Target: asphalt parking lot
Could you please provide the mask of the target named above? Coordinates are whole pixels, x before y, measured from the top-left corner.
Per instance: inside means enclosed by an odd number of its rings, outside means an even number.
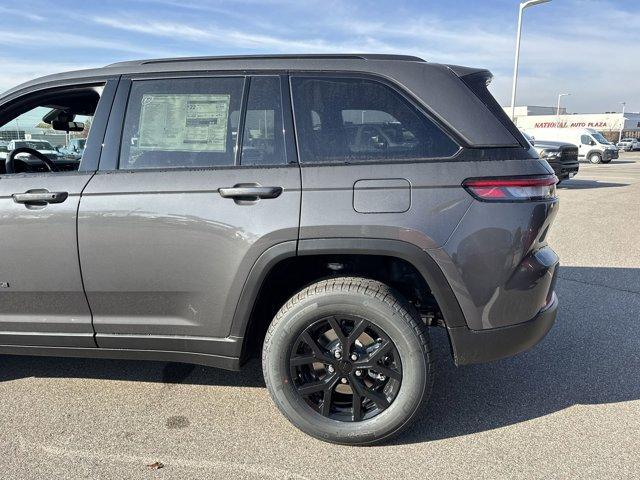
[[[0,356],[0,477],[9,479],[62,478],[227,478],[475,478],[637,478],[640,451],[640,151],[606,165],[581,164],[579,176],[560,185],[561,207],[549,240],[563,263],[558,289],[561,304],[557,324],[544,341],[531,351],[497,363],[455,368],[450,360],[446,338],[440,331],[432,334],[438,369],[433,397],[418,422],[389,445],[364,448],[336,447],[309,438],[290,425],[270,402],[256,360],[241,374],[195,366],[166,363]],[[147,465],[159,461],[165,467],[152,471]]]

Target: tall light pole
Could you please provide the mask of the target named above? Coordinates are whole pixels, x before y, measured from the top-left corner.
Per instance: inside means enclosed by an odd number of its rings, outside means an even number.
[[[569,96],[572,94],[570,93],[560,93],[559,95],[558,93],[557,106],[557,111],[556,115],[559,116],[560,114],[560,107],[561,97],[565,96]]]
[[[625,115],[626,102],[619,102],[622,106],[622,121],[619,133],[619,135],[618,144],[621,140],[624,127],[625,123],[624,113]]]
[[[514,71],[512,84],[511,103],[511,119],[514,120],[515,114],[515,109],[516,93],[518,70],[520,46],[522,26],[522,20],[523,12],[526,8],[540,4],[549,2],[552,0],[527,0],[521,2],[519,6],[518,24],[517,29],[516,46],[514,66]]]

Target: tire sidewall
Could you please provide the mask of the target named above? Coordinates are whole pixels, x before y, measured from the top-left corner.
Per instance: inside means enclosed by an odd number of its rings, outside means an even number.
[[[590,152],[587,158],[588,158],[588,161],[593,164],[598,164],[602,162],[602,155],[597,152]],[[596,161],[592,161],[595,157]]]
[[[266,350],[264,370],[274,402],[291,422],[306,433],[321,439],[339,443],[364,444],[380,440],[394,433],[410,420],[419,408],[428,386],[430,362],[426,359],[423,347],[415,331],[394,308],[381,300],[353,292],[337,293],[333,292],[307,297],[288,311],[277,326]],[[295,390],[290,378],[289,359],[293,343],[304,329],[316,321],[334,314],[353,315],[365,318],[384,332],[391,340],[399,353],[403,375],[401,387],[395,399],[387,409],[370,419],[355,423],[331,420],[312,410]]]

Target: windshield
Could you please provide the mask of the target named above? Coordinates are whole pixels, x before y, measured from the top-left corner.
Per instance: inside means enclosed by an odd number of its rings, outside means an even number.
[[[593,133],[592,136],[597,142],[601,144],[608,145],[609,143],[604,136],[603,136],[599,133]]]
[[[50,150],[54,150],[52,146],[49,142],[45,141],[14,141],[15,148],[20,148],[25,147],[34,149],[38,151]]]

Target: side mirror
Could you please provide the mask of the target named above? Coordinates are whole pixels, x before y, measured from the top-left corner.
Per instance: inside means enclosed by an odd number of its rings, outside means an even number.
[[[590,140],[590,145],[592,146],[596,145],[596,142],[594,140]]]
[[[56,120],[52,120],[51,125],[53,130],[68,132],[79,132],[83,131],[85,127],[84,123],[80,122],[69,122]]]

